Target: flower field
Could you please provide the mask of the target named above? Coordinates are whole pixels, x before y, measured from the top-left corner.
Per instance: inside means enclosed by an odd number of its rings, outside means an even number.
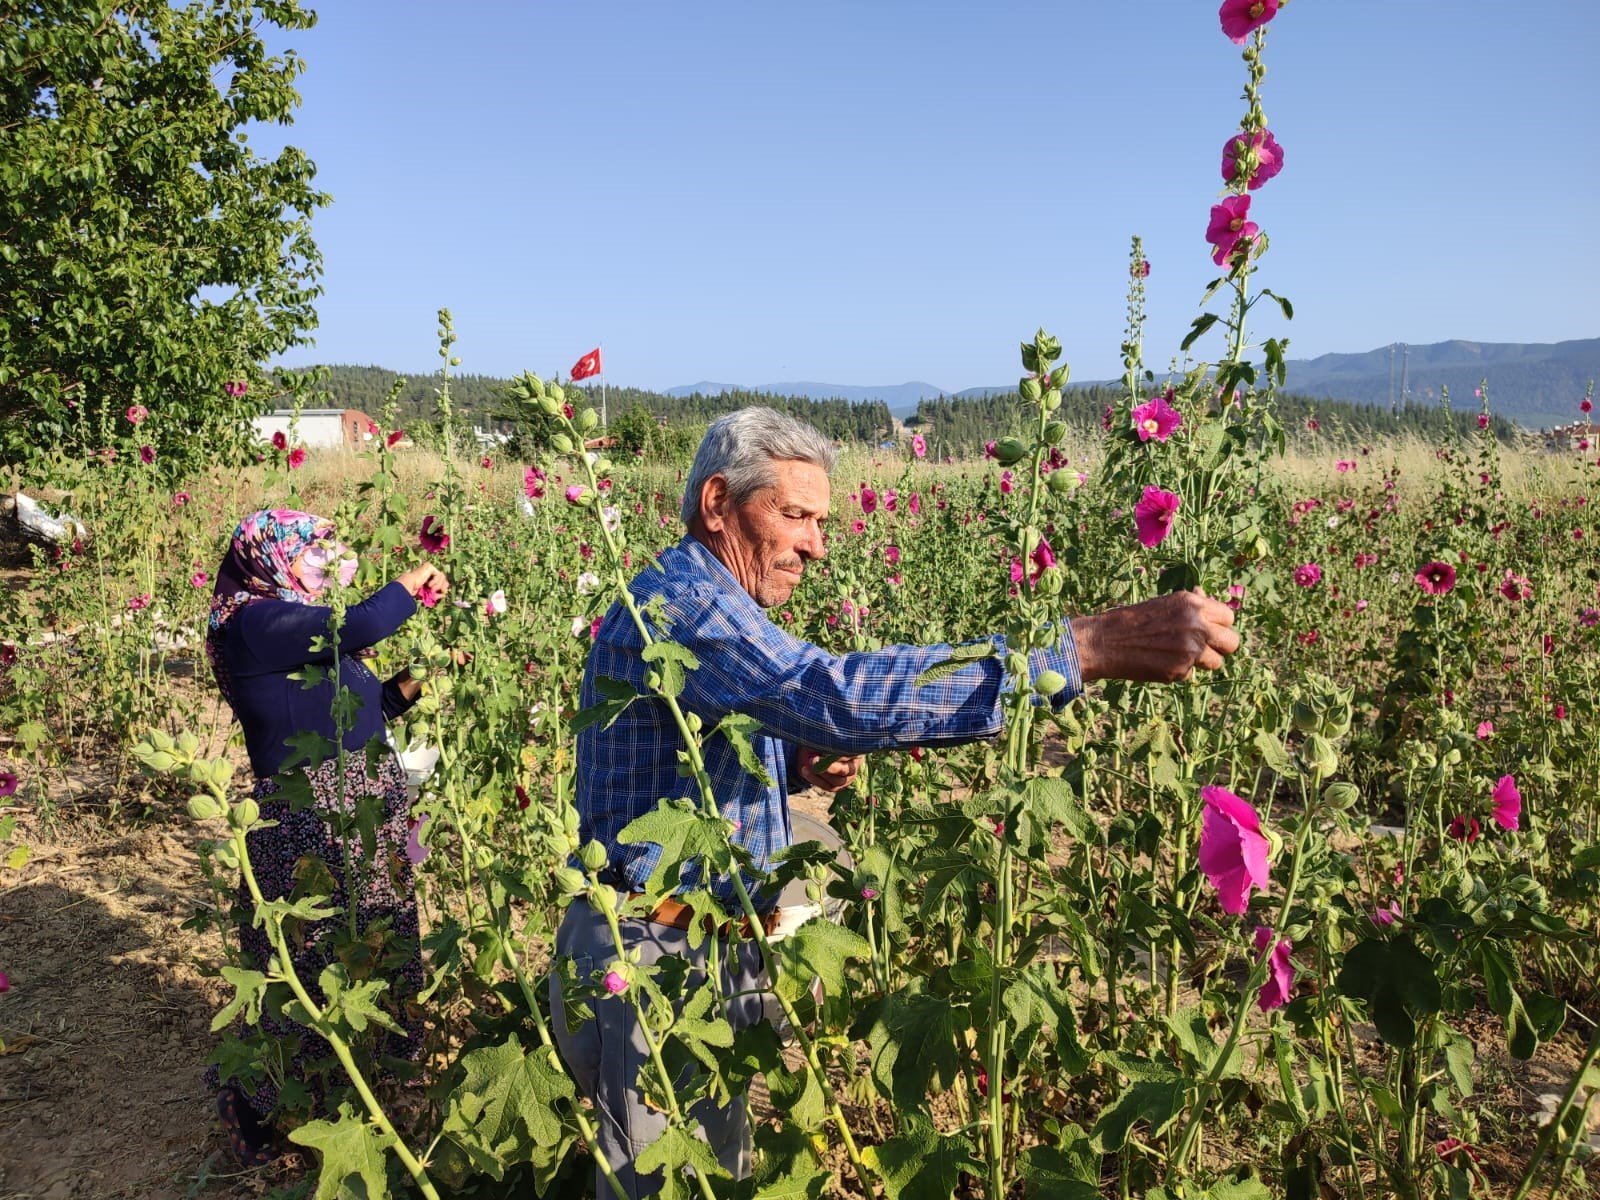
[[[1594,446],[1549,453],[1500,441],[1485,386],[1478,431],[1432,444],[1360,444],[1335,419],[1286,431],[1273,412],[1284,344],[1246,333],[1257,303],[1288,319],[1293,306],[1254,283],[1267,243],[1251,203],[1285,163],[1260,107],[1265,32],[1278,0],[1226,0],[1221,27],[1245,49],[1247,115],[1221,148],[1226,193],[1204,229],[1219,276],[1186,347],[1221,337],[1211,360],[1161,378],[1144,368],[1141,324],[1149,267],[1136,240],[1130,257],[1125,398],[1090,429],[1060,419],[1068,358],[1043,330],[1021,345],[1014,418],[973,461],[931,461],[920,434],[845,454],[835,474],[826,556],[773,621],[841,655],[899,643],[950,643],[928,682],[1005,648],[1006,727],[994,742],[873,754],[826,814],[842,845],[800,841],[758,886],[806,896],[829,913],[775,937],[750,922],[772,984],[771,1021],[734,1032],[715,987],[672,960],[587,971],[553,954],[555,928],[574,899],[614,919],[647,911],[688,866],[732,876],[748,916],[752,867],[709,782],[705,747],[749,742],[754,719],[701,720],[686,684],[699,663],[627,581],[678,538],[685,462],[607,455],[592,394],[526,374],[510,390],[545,449],[518,459],[468,448],[450,399],[453,329],[441,313],[437,453],[410,448],[390,408],[362,450],[311,451],[281,433],[250,467],[164,457],[160,403],[98,412],[94,453],[56,456],[13,485],[71,508],[82,535],[12,554],[0,609],[0,899],[30,888],[31,846],[85,820],[113,830],[160,827],[195,843],[208,901],[181,911],[224,995],[205,1053],[224,1079],[282,1082],[279,1116],[299,1159],[256,1180],[279,1195],[580,1196],[591,1186],[595,1117],[556,1053],[548,983],[558,975],[570,1010],[635,1005],[650,1043],[641,1086],[670,1126],[637,1160],[668,1196],[1202,1198],[1591,1195],[1600,1113],[1600,580],[1589,501],[1600,489]],[[262,816],[201,653],[216,566],[238,518],[262,505],[329,516],[355,556],[337,564],[336,611],[427,558],[451,579],[379,651],[378,671],[428,681],[393,737],[417,768],[409,845],[423,913],[425,1051],[403,1085],[377,1085],[391,967],[414,951],[392,928],[334,930],[336,965],[301,979],[289,953],[311,920],[344,915],[313,865],[281,899],[260,890],[246,840]],[[1109,681],[1063,703],[1064,677],[1029,667],[1061,618],[1196,587],[1234,607],[1244,646],[1219,670],[1156,685]],[[605,849],[578,837],[575,736],[635,704],[659,705],[681,732],[681,789],[623,835],[664,848],[649,894],[629,899],[601,880]],[[600,702],[581,708],[578,687],[592,637],[614,604],[647,644],[648,689],[600,686]],[[748,1097],[755,1119],[756,1175],[731,1181],[695,1134],[697,1103]],[[42,974],[0,926],[0,1047],[26,1059],[45,1044],[6,1015]],[[263,1019],[287,1014],[331,1046],[301,1087]],[[378,814],[350,805],[334,831],[353,862],[371,850]],[[239,958],[234,923],[250,905],[274,952],[266,963]],[[1507,1105],[1540,1062],[1550,1099]],[[311,764],[350,753],[310,736],[296,750]]]

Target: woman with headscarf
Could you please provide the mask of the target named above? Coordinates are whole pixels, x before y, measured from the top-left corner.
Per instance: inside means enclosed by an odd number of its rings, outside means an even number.
[[[405,670],[383,682],[361,660],[414,613],[419,595],[428,603],[448,590],[448,579],[430,563],[410,569],[365,600],[347,605],[339,621],[325,599],[330,586],[349,586],[358,564],[327,520],[299,511],[267,510],[243,518],[217,573],[205,647],[218,686],[240,723],[254,775],[261,819],[277,824],[247,834],[251,868],[266,899],[321,892],[339,915],[299,926],[292,941],[293,968],[316,997],[322,970],[339,961],[353,980],[370,977],[388,982],[379,999],[401,1034],[388,1034],[373,1057],[414,1059],[420,1049],[422,1026],[416,1000],[422,981],[417,911],[408,846],[406,775],[391,747],[369,757],[368,743],[384,741],[386,721],[404,713],[418,698],[421,683]],[[284,1085],[294,1082],[281,1107],[306,1112],[320,1107],[321,1091],[308,1068],[332,1058],[331,1046],[315,1032],[263,1009],[260,1027],[273,1041],[277,1058],[267,1068],[224,1083],[215,1065],[208,1072],[231,1147],[246,1166],[276,1158],[270,1121]],[[360,699],[353,714],[345,712],[343,779],[336,748],[319,762],[294,747],[312,733],[331,748],[336,738],[334,640],[338,647],[337,687]],[[241,886],[238,927],[246,964],[265,971],[273,955],[265,930],[254,925],[252,900]],[[363,815],[376,826],[369,854],[352,828]],[[353,939],[346,912],[353,900],[356,919]],[[308,687],[306,667],[325,671]]]

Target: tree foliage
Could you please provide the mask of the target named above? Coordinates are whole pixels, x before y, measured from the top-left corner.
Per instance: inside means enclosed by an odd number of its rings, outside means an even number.
[[[290,124],[302,60],[292,52],[270,55],[261,28],[306,29],[316,20],[295,1],[202,0],[184,6],[89,0],[0,0],[0,460],[20,461],[44,446],[96,446],[129,405],[151,409],[150,438],[169,450],[227,440],[265,400],[261,362],[308,339],[321,261],[310,232],[310,216],[329,199],[313,187],[314,164],[296,147],[264,159],[249,149],[248,128],[259,122]],[[236,385],[257,384],[249,396]]]

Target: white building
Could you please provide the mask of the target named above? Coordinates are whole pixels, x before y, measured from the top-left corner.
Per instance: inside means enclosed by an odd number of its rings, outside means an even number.
[[[290,426],[295,417],[294,410],[282,409],[252,419],[253,427],[259,439],[267,443],[278,433],[283,433],[291,444],[311,449],[347,446],[357,448],[372,440],[374,426],[366,414],[354,409],[302,409],[299,413],[295,432],[291,433]]]

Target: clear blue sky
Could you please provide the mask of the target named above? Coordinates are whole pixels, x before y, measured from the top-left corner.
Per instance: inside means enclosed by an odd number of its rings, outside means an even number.
[[[315,29],[273,38],[307,59],[297,124],[256,135],[258,150],[288,140],[308,150],[334,203],[314,220],[327,268],[316,347],[287,360],[374,363],[418,375],[435,370],[434,310],[453,309],[464,371],[565,373],[581,353],[603,342],[609,383],[659,388],[699,381],[888,384],[920,379],[950,390],[1014,380],[1017,342],[1041,325],[1061,337],[1078,380],[1118,375],[1129,236],[1142,234],[1150,261],[1148,359],[1159,370],[1175,350],[1213,273],[1202,232],[1220,189],[1219,152],[1243,108],[1240,51],[1220,33],[1214,0],[1098,3],[521,3],[324,0]],[[1551,341],[1600,335],[1600,148],[1595,91],[1600,8],[1585,0],[1518,7],[1478,0],[1292,0],[1269,28],[1265,109],[1287,160],[1252,211],[1272,240],[1259,280],[1295,302],[1295,322],[1261,316],[1258,335],[1289,334],[1291,358],[1437,340]]]

